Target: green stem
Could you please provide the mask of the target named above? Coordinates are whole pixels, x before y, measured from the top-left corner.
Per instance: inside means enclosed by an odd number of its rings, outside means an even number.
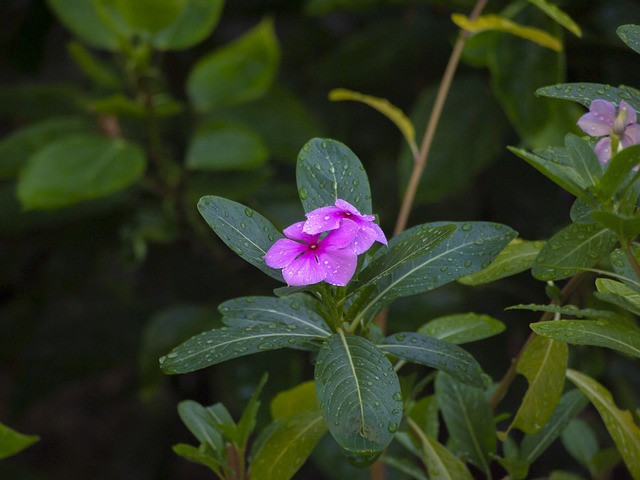
[[[621,239],[620,242],[622,251],[624,252],[637,276],[640,278],[640,265],[637,260],[630,246],[630,243],[625,239]]]

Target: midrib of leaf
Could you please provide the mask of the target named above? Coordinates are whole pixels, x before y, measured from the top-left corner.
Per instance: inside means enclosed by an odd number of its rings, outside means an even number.
[[[339,198],[338,195],[338,182],[336,174],[336,171],[334,163],[329,159],[328,158],[329,167],[329,171],[331,174],[333,178],[333,185],[335,201]]]
[[[590,331],[588,331],[587,333],[594,336],[610,340],[614,343],[619,343],[617,344],[623,345],[627,347],[631,350],[635,352],[638,357],[640,357],[640,350],[636,347],[630,344],[626,343],[620,339],[594,332]],[[584,331],[582,332],[585,333]]]
[[[251,239],[244,234],[236,227],[227,221],[222,217],[222,216],[218,215],[216,216],[232,229],[237,232],[240,236],[256,247],[259,251],[266,255],[266,251],[264,250]]]
[[[433,350],[428,348],[422,348],[418,346],[414,346],[402,344],[381,344],[376,346],[384,351],[385,349],[389,350],[393,350],[393,346],[399,349],[412,349],[417,350],[424,351],[436,354],[440,357],[442,352],[437,350]],[[444,356],[455,361],[464,361],[456,356],[450,354],[444,353]]]
[[[432,446],[428,438],[426,437],[422,439],[422,444],[424,449],[430,452],[429,458],[436,461],[439,467],[439,472],[443,472],[446,473],[448,479],[452,480],[456,480],[451,476],[447,467],[442,460],[436,451]],[[426,469],[429,470],[429,468]]]
[[[322,414],[318,416],[314,421],[309,423],[306,427],[300,430],[294,437],[290,438],[289,447],[295,444],[298,438],[302,437],[306,432],[312,428],[319,422],[323,420]],[[280,453],[270,462],[272,466],[278,463],[284,455],[288,449],[280,449]]]
[[[344,348],[355,383],[355,386],[358,398],[358,404],[360,412],[361,418],[361,430],[363,430],[366,423],[365,424],[364,406],[360,386],[351,354],[348,344],[347,345],[346,337],[343,331],[339,329],[338,332],[339,335]],[[365,431],[360,431],[361,435],[366,438]]]
[[[277,314],[277,315],[287,317],[300,322],[326,335],[330,335],[332,332],[325,330],[301,317],[297,317],[293,315],[283,312],[271,309],[263,308],[248,308],[244,307],[248,310],[260,312],[265,312]]]
[[[566,255],[560,257],[559,261],[564,260],[572,255],[581,248],[591,242],[595,240],[598,236],[603,235],[609,231],[606,228],[601,230],[594,235],[589,237],[582,242],[576,245],[572,250],[568,251]],[[547,264],[542,264],[545,265]]]

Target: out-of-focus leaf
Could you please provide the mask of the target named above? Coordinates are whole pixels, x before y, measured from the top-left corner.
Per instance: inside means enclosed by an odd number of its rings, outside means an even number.
[[[557,470],[556,471],[552,471],[549,477],[549,480],[584,480],[584,477],[580,476],[580,475],[569,472]]]
[[[272,418],[277,419],[284,419],[294,417],[301,413],[318,409],[316,394],[315,381],[307,381],[297,386],[285,391],[278,393],[271,402],[270,406]]]
[[[219,464],[211,457],[209,453],[191,445],[183,444],[177,444],[172,447],[173,452],[183,458],[189,461],[206,466],[218,475],[221,472]]]
[[[504,331],[505,325],[496,319],[488,315],[474,313],[454,314],[436,318],[431,320],[422,326],[416,332],[455,344],[462,344],[476,341],[496,335]]]
[[[557,37],[537,28],[520,25],[504,17],[497,15],[483,15],[472,21],[467,17],[461,14],[453,14],[452,19],[455,24],[466,31],[473,33],[485,31],[498,31],[508,33],[534,42],[542,46],[560,52],[564,49],[561,42]]]
[[[191,141],[186,154],[186,165],[189,169],[213,171],[228,170],[250,169],[260,166],[266,161],[268,154],[267,149],[259,135],[247,128],[238,125],[210,122],[199,129]]]
[[[527,0],[546,14],[556,22],[564,27],[578,37],[582,37],[582,32],[579,26],[568,14],[563,11],[554,3],[544,0]]]
[[[88,50],[85,46],[78,42],[72,41],[67,46],[70,56],[88,77],[98,84],[107,88],[116,89],[122,87],[122,81],[115,69]]]
[[[218,418],[215,411],[212,407],[205,407],[194,401],[190,400],[186,400],[178,403],[178,413],[182,421],[189,430],[206,448],[218,465],[225,463],[226,454],[225,439],[221,433],[220,424],[224,423],[224,419]]]
[[[271,87],[278,67],[280,53],[272,19],[265,19],[257,26],[232,43],[223,47],[200,59],[190,74],[187,81],[187,91],[190,99],[198,111],[207,112],[219,106],[238,104],[259,98]]]
[[[87,0],[47,0],[48,4],[63,25],[73,32],[77,36],[85,42],[95,47],[113,51],[117,50],[120,45],[121,40],[116,31],[112,29],[104,21],[96,7],[96,2]]]
[[[574,418],[565,429],[562,434],[562,442],[566,450],[570,453],[573,458],[586,468],[594,475],[595,471],[593,467],[592,460],[595,454],[599,449],[598,441],[594,431],[585,421]]]
[[[619,26],[616,32],[620,38],[627,45],[637,53],[640,53],[640,27],[637,25],[630,24],[626,25]]]
[[[458,282],[467,285],[478,285],[487,283],[522,272],[530,268],[545,242],[539,241],[529,241],[517,238],[509,243],[499,254],[493,262],[486,268],[474,274],[464,276],[458,279]]]
[[[390,103],[387,99],[372,96],[342,88],[329,91],[329,99],[333,101],[343,101],[348,100],[361,102],[375,109],[392,121],[400,131],[416,156],[418,148],[415,142],[415,129],[412,122],[404,113],[401,109]]]
[[[633,478],[640,479],[640,429],[634,421],[630,412],[621,410],[616,406],[611,394],[606,388],[590,377],[570,368],[567,372],[567,378],[577,386],[589,399],[599,413]]]
[[[137,101],[119,93],[91,101],[91,108],[95,111],[107,115],[109,115],[139,118],[147,116],[151,113],[150,109]],[[155,95],[153,99],[152,111],[154,116],[159,117],[167,117],[179,114],[184,110],[184,105],[177,101],[166,95]]]
[[[541,96],[574,101],[588,108],[594,99],[600,99],[607,100],[618,105],[622,99],[637,111],[640,110],[640,91],[632,87],[622,85],[618,87],[614,87],[610,85],[591,83],[557,83],[537,89],[536,95]]]
[[[242,413],[241,417],[237,424],[238,437],[237,442],[240,451],[245,451],[249,439],[256,426],[258,412],[261,405],[259,398],[266,383],[268,378],[268,374],[264,373],[255,389]]]
[[[22,120],[40,120],[49,119],[55,115],[61,116],[66,115],[87,114],[88,97],[78,87],[66,84],[21,84],[0,88],[0,117]]]
[[[422,469],[414,463],[413,459],[405,458],[401,458],[387,454],[383,454],[380,458],[380,461],[393,468],[408,475],[411,478],[417,480],[428,480],[428,478]]]
[[[323,343],[316,361],[315,376],[318,402],[332,435],[349,458],[362,465],[371,464],[389,444],[398,428],[402,417],[402,397],[398,378],[391,364],[382,351],[363,337],[347,334],[339,331]]]
[[[542,430],[551,417],[561,397],[565,381],[565,375],[568,359],[568,346],[564,343],[535,335],[521,356],[516,365],[517,372],[525,376],[528,382],[528,389],[514,418],[510,428],[517,428],[529,434],[536,434]]]
[[[189,48],[199,43],[207,37],[215,28],[220,18],[222,10],[224,4],[224,0],[187,0],[185,7],[182,10],[180,15],[175,21],[156,33],[153,38],[153,43],[156,48],[160,50],[181,50]]]
[[[463,452],[470,460],[475,465],[490,478],[489,464],[491,460],[491,455],[495,454],[497,448],[495,423],[491,408],[486,398],[484,390],[461,383],[453,377],[440,372],[436,378],[435,387],[436,396],[455,449],[459,453]]]
[[[50,144],[45,148],[36,152],[20,172],[17,194],[24,207],[30,209],[51,209],[66,206],[86,200],[105,196],[130,186],[142,176],[146,165],[146,160],[141,149],[120,139],[114,139],[88,134],[64,138]]]
[[[576,224],[572,223],[551,237],[543,247],[534,262],[532,269],[533,276],[540,280],[557,280],[567,278],[581,272],[585,268],[590,268],[610,252],[617,240],[613,232],[596,224]]]
[[[2,459],[16,454],[38,441],[39,437],[35,435],[28,435],[22,434],[0,423],[0,459]]]
[[[156,32],[166,27],[178,19],[186,6],[188,0],[111,0],[123,18],[132,29],[139,29],[146,30],[150,32]]]

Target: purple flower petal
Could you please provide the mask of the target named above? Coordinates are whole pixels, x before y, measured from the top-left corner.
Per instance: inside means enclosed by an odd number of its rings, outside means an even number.
[[[625,147],[633,145],[640,144],[640,125],[636,124],[628,125],[625,129],[624,136],[621,140],[622,145]]]
[[[353,276],[357,265],[357,256],[355,252],[348,248],[339,249],[329,248],[322,253],[319,257],[321,265],[324,267],[326,275],[324,280],[328,283],[339,286],[346,286]]]
[[[612,103],[601,99],[597,99],[592,101],[589,112],[580,117],[577,123],[582,130],[589,135],[595,137],[608,135],[615,120],[616,116],[616,108]]]
[[[352,249],[358,254],[364,253],[372,246],[375,241],[378,241],[386,245],[387,241],[385,235],[377,224],[371,222],[365,227],[361,227],[352,245]]]
[[[283,268],[289,265],[301,254],[307,250],[308,246],[286,238],[276,241],[267,252],[264,258],[265,262],[269,267],[276,268]]]
[[[283,276],[288,285],[293,286],[301,286],[314,284],[323,281],[326,276],[326,269],[319,264],[314,253],[308,251],[295,260],[288,266],[283,269]]]
[[[304,224],[304,232],[311,234],[318,234],[330,230],[336,229],[340,226],[340,222],[344,215],[341,209],[333,206],[329,206],[316,209],[306,214],[307,220]]]
[[[596,143],[594,150],[601,164],[604,165],[610,160],[611,156],[611,140],[609,137],[605,137]]]
[[[360,227],[353,221],[346,219],[342,219],[340,227],[334,230],[331,230],[323,240],[322,238],[320,245],[323,250],[330,247],[339,248],[344,248],[350,245],[354,240],[360,229]]]
[[[289,238],[295,240],[302,241],[306,243],[315,243],[318,235],[311,235],[304,231],[303,228],[305,222],[297,222],[283,230],[284,235]]]
[[[627,110],[626,122],[625,125],[629,125],[634,124],[637,122],[637,115],[635,109],[629,105],[623,100],[621,100],[619,108],[620,110],[625,109]]]

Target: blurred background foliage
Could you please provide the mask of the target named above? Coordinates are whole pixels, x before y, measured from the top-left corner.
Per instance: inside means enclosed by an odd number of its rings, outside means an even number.
[[[200,195],[221,195],[254,207],[280,227],[299,219],[303,211],[296,201],[294,167],[298,151],[312,136],[331,137],[348,145],[363,160],[372,185],[374,208],[386,233],[391,233],[411,164],[410,152],[392,123],[360,103],[328,101],[328,91],[338,86],[389,99],[412,117],[420,137],[457,32],[451,13],[468,14],[474,3],[468,0],[236,0],[225,2],[187,2],[192,6],[220,3],[187,34],[168,30],[173,2],[155,15],[144,15],[149,2],[133,1],[114,25],[126,30],[128,22],[155,34],[124,46],[83,12],[82,1],[4,0],[0,10],[0,421],[22,432],[40,435],[41,441],[19,455],[0,463],[0,479],[210,479],[206,469],[188,464],[170,451],[171,445],[190,438],[175,412],[178,401],[189,398],[207,405],[221,400],[237,417],[265,369],[270,372],[263,399],[312,377],[300,352],[283,350],[219,365],[201,372],[169,378],[159,373],[157,358],[194,333],[219,325],[218,303],[242,295],[269,294],[277,284],[236,257],[215,237],[195,211]],[[559,54],[522,39],[490,31],[470,38],[445,109],[410,224],[441,220],[487,220],[508,224],[527,239],[545,239],[567,223],[571,198],[506,150],[506,144],[532,148],[561,143],[564,134],[573,130],[581,111],[570,103],[534,97],[535,88],[566,81],[638,85],[637,69],[628,67],[636,58],[615,36],[616,27],[640,18],[640,6],[632,0],[565,0],[557,2],[583,29],[582,39],[565,32],[523,1],[490,0],[486,12],[507,12],[516,20],[563,37],[565,49]],[[527,273],[480,289],[456,284],[393,305],[388,330],[412,330],[434,316],[464,311],[487,313],[508,323],[505,334],[469,347],[488,373],[500,377],[527,335],[531,314],[502,310],[510,304],[545,302],[544,286]],[[297,476],[307,479],[367,478],[368,474],[334,458],[340,454],[327,438]],[[637,405],[638,382],[618,356],[607,368],[606,383],[623,406]],[[83,165],[100,155],[111,155],[112,183],[95,185]],[[581,471],[562,450],[550,450],[542,465]],[[215,60],[221,55],[253,58],[235,69]],[[604,373],[604,352],[589,356],[592,374]]]

